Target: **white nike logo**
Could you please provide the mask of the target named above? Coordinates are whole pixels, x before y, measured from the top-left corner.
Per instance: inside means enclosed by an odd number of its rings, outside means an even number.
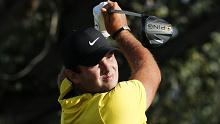
[[[92,42],[89,41],[89,45],[91,46],[95,44],[96,42],[100,37],[97,38]]]

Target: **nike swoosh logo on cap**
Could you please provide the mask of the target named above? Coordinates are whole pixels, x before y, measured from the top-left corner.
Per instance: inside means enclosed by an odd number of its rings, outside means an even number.
[[[91,46],[95,44],[96,42],[100,37],[97,38],[92,42],[89,41],[89,45]]]

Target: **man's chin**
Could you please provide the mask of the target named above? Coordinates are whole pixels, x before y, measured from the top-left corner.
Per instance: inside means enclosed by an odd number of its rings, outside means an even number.
[[[109,85],[109,90],[111,90],[115,88],[118,82],[116,81],[114,81],[112,80]]]

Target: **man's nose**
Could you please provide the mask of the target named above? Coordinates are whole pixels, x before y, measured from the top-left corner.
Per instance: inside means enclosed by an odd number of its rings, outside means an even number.
[[[111,70],[111,66],[110,62],[109,62],[104,59],[102,60],[101,60],[99,64],[101,69],[102,74],[108,74]]]

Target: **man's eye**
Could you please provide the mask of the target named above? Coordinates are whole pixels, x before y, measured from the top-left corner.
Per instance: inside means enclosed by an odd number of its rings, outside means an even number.
[[[111,55],[106,58],[111,59],[113,55]]]
[[[113,57],[114,55],[114,53],[112,52],[108,54],[107,57],[109,59]]]

